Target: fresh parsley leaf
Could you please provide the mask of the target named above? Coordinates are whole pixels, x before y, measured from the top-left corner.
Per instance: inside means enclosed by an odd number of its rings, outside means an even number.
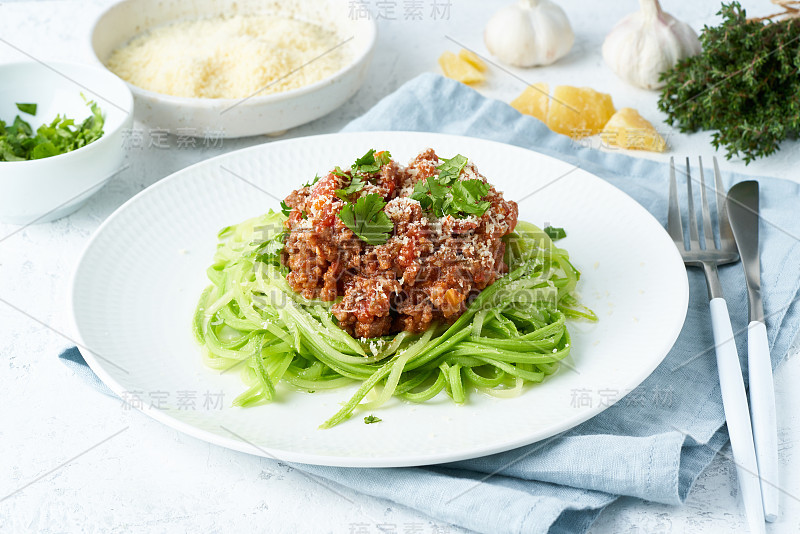
[[[414,200],[419,201],[423,209],[431,211],[437,216],[441,217],[447,214],[451,200],[449,196],[450,188],[442,184],[437,176],[430,176],[426,180],[417,182],[411,197]]]
[[[365,182],[361,178],[360,176],[354,176],[351,181],[349,185],[345,188],[335,190],[336,196],[341,199],[347,201],[350,195],[362,190],[365,186]]]
[[[415,185],[411,198],[419,202],[423,210],[428,210],[432,208],[433,200],[430,195],[430,189],[427,180],[420,180]]]
[[[364,173],[374,173],[379,171],[381,167],[389,162],[391,158],[391,154],[387,151],[376,152],[375,149],[370,149],[365,155],[360,158],[358,158],[352,166],[353,171]]]
[[[451,185],[460,175],[467,163],[468,159],[464,156],[458,154],[450,159],[443,159],[441,164],[437,168],[439,171],[439,182],[444,185]]]
[[[431,209],[437,217],[442,217],[448,214],[452,201],[452,197],[449,193],[450,189],[448,187],[440,185],[436,179],[428,178],[428,186],[431,192],[432,204]]]
[[[285,245],[286,232],[281,232],[264,242],[258,249],[256,260],[267,264],[280,265],[281,255]]]
[[[103,134],[104,116],[98,105],[93,101],[87,101],[83,94],[80,94],[89,107],[92,113],[89,117],[85,119],[79,128],[77,138],[75,142],[75,149],[99,139]],[[73,125],[74,121],[71,119],[65,119],[66,124]]]
[[[552,241],[556,241],[566,237],[566,232],[564,228],[558,227],[546,226],[543,231]]]
[[[319,175],[315,175],[315,177],[312,182],[307,182],[302,186],[305,187],[310,187],[314,185],[320,180],[320,176]]]
[[[370,424],[380,422],[383,420],[373,415],[369,415],[369,416],[364,417],[364,423],[366,424]]]
[[[35,116],[37,111],[37,103],[16,103],[16,106],[19,111]]]
[[[334,175],[345,178],[349,178],[349,175],[342,169],[338,166],[337,165],[333,171],[331,171]]]
[[[452,200],[449,211],[449,214],[455,217],[460,217],[466,214],[482,216],[491,205],[489,201],[481,201],[481,199],[487,195],[490,187],[489,184],[477,179],[455,181],[451,188]]]
[[[375,159],[374,155],[376,151],[375,149],[370,149],[365,155],[361,157],[356,159],[355,163],[351,166],[353,170],[358,171],[363,167],[373,167],[375,163]]]
[[[416,182],[411,198],[418,201],[423,209],[431,212],[438,217],[449,215],[458,218],[463,218],[469,215],[482,216],[490,206],[490,202],[481,200],[490,190],[490,185],[480,180],[475,179],[465,180],[457,180],[450,186],[443,185],[440,177],[433,176],[424,181]]]
[[[442,183],[440,179],[434,176],[427,179],[427,187],[434,199],[443,198],[448,193],[449,189],[446,185]]]
[[[375,160],[376,164],[380,167],[387,164],[391,161],[391,153],[388,151],[381,151],[375,154]]]
[[[9,129],[8,127],[8,132],[13,135],[33,136],[33,132],[32,128],[29,123],[25,121],[18,116],[16,116],[14,121]],[[22,143],[26,140],[20,140],[20,143]]]
[[[348,228],[369,245],[379,245],[384,243],[389,239],[389,234],[394,228],[394,224],[383,210],[386,203],[377,192],[360,197],[355,204],[347,202],[338,215]]]
[[[59,154],[59,151],[54,144],[50,141],[46,141],[33,147],[31,155],[31,159],[41,159],[53,156]]]
[[[286,202],[282,200],[280,203],[281,207],[281,211],[283,215],[288,217],[291,213],[293,208],[292,208],[286,204]]]
[[[480,201],[488,192],[489,186],[478,180],[469,180],[459,181],[458,179],[469,159],[459,154],[452,158],[443,160],[437,168],[440,173],[416,184],[411,198],[418,201],[423,209],[432,212],[438,217],[449,215],[460,218],[470,214],[481,215],[489,208],[489,203]]]

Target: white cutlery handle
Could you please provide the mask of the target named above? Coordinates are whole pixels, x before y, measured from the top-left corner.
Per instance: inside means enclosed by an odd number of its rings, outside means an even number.
[[[751,415],[759,473],[762,481],[761,486],[765,519],[771,522],[777,519],[779,503],[778,482],[777,429],[774,386],[766,328],[764,322],[752,321],[748,328],[748,362]]]
[[[716,356],[725,415],[735,463],[737,468],[737,476],[749,526],[752,533],[765,533],[764,513],[756,458],[748,405],[743,379],[726,301],[722,298],[715,298],[710,301],[713,334],[716,350]]]

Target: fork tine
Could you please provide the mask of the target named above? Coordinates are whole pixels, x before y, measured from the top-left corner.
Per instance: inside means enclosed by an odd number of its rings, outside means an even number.
[[[704,173],[702,161],[702,157],[698,155],[699,164],[701,193],[702,211],[703,226],[705,242],[705,246],[707,250],[716,248],[714,237],[713,227],[711,222],[710,213],[705,182],[704,179]]]
[[[715,176],[715,185],[719,227],[720,231],[720,241],[733,241],[733,236],[732,231],[727,213],[726,198],[727,193],[722,183],[721,174],[716,157],[713,157],[714,170]]]
[[[690,171],[690,161],[688,157],[686,159],[686,174],[687,192],[688,198],[687,202],[688,206],[689,228],[690,236],[690,248],[695,248],[699,249],[699,241],[697,219],[694,204],[692,181]]]
[[[680,209],[679,205],[675,172],[674,158],[670,157],[670,178],[669,195],[668,218],[668,232],[676,244],[680,244],[680,248],[685,248],[683,234]]]

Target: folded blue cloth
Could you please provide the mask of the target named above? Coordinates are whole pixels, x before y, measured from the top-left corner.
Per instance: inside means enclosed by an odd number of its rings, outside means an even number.
[[[675,505],[683,502],[696,478],[727,440],[713,349],[693,359],[696,354],[713,346],[705,282],[699,270],[689,272],[691,296],[683,332],[665,360],[642,385],[606,411],[570,431],[538,443],[501,454],[433,467],[380,469],[357,469],[294,465],[301,470],[364,493],[408,506],[439,520],[485,533],[584,532],[606,506],[622,495]],[[553,133],[537,119],[519,114],[507,104],[484,97],[465,85],[428,73],[410,81],[346,127],[344,131],[403,130],[438,132],[479,137],[525,147],[563,159],[599,176],[633,197],[662,222],[667,218],[667,165],[579,146],[566,137]],[[794,216],[800,185],[784,180],[761,177],[761,243],[764,302],[774,367],[788,354],[800,324],[800,311],[796,302],[800,281],[800,221]],[[719,269],[735,332],[744,332],[748,318],[744,277],[740,263]],[[97,380],[74,347],[60,356],[90,380]],[[746,365],[745,333],[736,337],[742,362]],[[726,185],[752,177],[726,173]]]

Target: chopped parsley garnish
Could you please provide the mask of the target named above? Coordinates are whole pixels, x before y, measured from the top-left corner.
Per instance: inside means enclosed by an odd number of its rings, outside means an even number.
[[[281,207],[281,211],[284,216],[288,217],[292,214],[293,208],[286,204],[286,202],[282,200],[280,203]],[[305,211],[301,211],[300,213],[302,219],[307,219],[307,215]]]
[[[342,189],[335,190],[336,196],[341,199],[347,201],[350,195],[362,190],[365,186],[365,182],[361,178],[360,176],[354,176],[348,186]]]
[[[411,198],[420,202],[421,207],[425,210],[433,212],[438,216],[444,216],[448,210],[452,198],[448,196],[449,188],[441,184],[435,175],[423,181],[419,181],[415,186]]]
[[[303,186],[304,187],[310,187],[314,185],[320,180],[320,176],[319,175],[315,175],[315,177],[313,180],[313,181],[305,183]]]
[[[374,173],[379,171],[381,167],[389,162],[391,158],[391,154],[387,151],[376,152],[374,149],[370,149],[365,155],[360,158],[358,158],[352,166],[353,172],[368,173]]]
[[[364,423],[367,424],[377,423],[382,421],[383,420],[373,415],[369,415],[369,416],[364,417]]]
[[[450,159],[444,159],[442,163],[437,168],[439,171],[439,181],[444,185],[451,185],[460,175],[467,163],[468,159],[462,155],[458,154]]]
[[[379,245],[385,243],[394,228],[394,224],[383,210],[386,204],[380,194],[372,193],[358,199],[355,204],[347,202],[338,215],[348,228],[369,245]]]
[[[411,198],[419,202],[423,210],[431,210],[433,203],[433,197],[430,193],[431,185],[439,185],[429,177],[427,180],[420,180],[415,185],[412,193]]]
[[[349,178],[349,175],[341,168],[342,167],[336,166],[334,170],[330,172],[335,175],[344,178]]]
[[[33,103],[16,103],[16,106],[19,111],[35,116],[37,111],[37,104]]]
[[[277,234],[263,242],[253,252],[257,261],[278,266],[280,266],[281,256],[283,250],[285,246],[285,240],[287,236],[287,232],[284,231]]]
[[[439,174],[418,182],[415,186],[411,198],[418,201],[423,209],[431,212],[438,217],[450,215],[456,218],[463,218],[471,215],[482,216],[490,206],[490,202],[481,200],[489,193],[490,185],[478,179],[462,180],[457,180],[467,163],[467,158],[459,154],[449,160],[445,160],[437,167]]]
[[[488,194],[490,188],[489,184],[477,179],[456,181],[451,187],[452,201],[450,205],[451,210],[463,213],[480,216],[491,206],[490,202],[480,200]]]
[[[95,102],[87,101],[92,114],[77,126],[74,120],[58,115],[51,122],[40,125],[34,133],[30,124],[17,115],[12,124],[8,125],[0,119],[0,161],[21,161],[46,158],[78,149],[100,138],[103,134],[104,116]],[[36,104],[28,103],[16,103],[17,108],[23,113],[35,115],[37,108]]]
[[[556,241],[566,237],[566,232],[564,228],[558,227],[546,226],[543,231],[552,241]]]
[[[374,149],[370,149],[365,155],[357,159],[352,166],[352,178],[348,186],[344,188],[335,190],[336,196],[341,199],[347,201],[351,195],[362,190],[370,178],[361,176],[373,173],[380,171],[381,166],[389,162],[391,158],[391,154],[387,151],[376,152]],[[344,178],[351,178],[348,174],[339,167],[336,167],[332,174]]]

